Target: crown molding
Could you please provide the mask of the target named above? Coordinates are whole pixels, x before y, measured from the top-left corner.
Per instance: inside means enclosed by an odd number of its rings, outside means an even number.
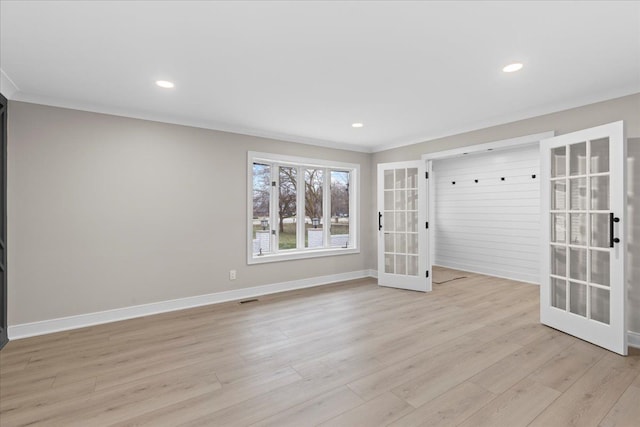
[[[367,153],[371,153],[371,147],[339,142],[329,141],[269,131],[259,130],[205,120],[193,119],[145,111],[140,111],[107,106],[79,101],[67,100],[27,93],[19,91],[13,95],[12,100],[23,102],[70,109],[130,118],[199,128],[270,139],[342,150]]]
[[[542,116],[636,94],[640,94],[640,84],[634,84],[627,87],[596,94],[590,94],[568,102],[560,102],[555,104],[513,113],[496,118],[480,121],[467,125],[448,129],[442,132],[374,146],[368,146],[324,140],[289,134],[249,128],[212,121],[193,119],[146,111],[139,111],[90,103],[79,101],[67,100],[22,92],[1,68],[0,70],[0,91],[7,99],[24,102],[117,116],[199,128],[296,143],[349,151],[367,153],[376,153],[408,146],[432,141],[452,136]]]
[[[602,93],[586,95],[568,102],[560,102],[542,107],[527,110],[510,114],[487,120],[479,121],[472,124],[449,129],[445,131],[421,137],[416,137],[401,141],[379,145],[372,147],[371,152],[375,153],[431,141],[497,126],[505,125],[510,123],[556,113],[576,108],[584,107],[589,105],[637,94],[640,94],[640,84],[634,84],[622,89],[613,90]]]

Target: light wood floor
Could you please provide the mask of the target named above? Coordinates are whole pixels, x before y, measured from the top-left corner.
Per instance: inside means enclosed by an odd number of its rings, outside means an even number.
[[[227,303],[11,342],[0,354],[0,424],[4,427],[24,425],[71,426],[134,425],[169,426],[314,425],[339,426],[456,426],[640,426],[640,356],[622,357],[538,324],[538,286],[467,273],[467,278],[442,283],[426,294],[379,287],[370,279],[269,296],[249,304]]]

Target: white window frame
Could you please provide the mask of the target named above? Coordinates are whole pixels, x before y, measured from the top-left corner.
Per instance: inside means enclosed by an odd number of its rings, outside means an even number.
[[[359,219],[360,197],[360,165],[351,163],[249,151],[247,163],[247,264],[254,264],[329,256],[353,254],[360,252],[360,223]],[[331,198],[330,185],[331,180],[330,175],[325,173],[325,178],[323,184],[323,214],[324,224],[329,226],[324,226],[324,248],[303,248],[305,239],[304,233],[299,232],[304,228],[304,221],[299,221],[297,233],[297,249],[289,249],[280,251],[277,246],[277,239],[278,229],[275,225],[278,214],[278,191],[271,191],[269,226],[276,230],[276,236],[271,235],[271,243],[272,251],[261,255],[253,254],[253,165],[257,162],[271,165],[272,180],[277,182],[278,166],[314,168],[329,170],[344,170],[350,172],[349,223],[349,244],[346,248],[342,247],[330,247],[330,229],[331,219],[330,202]],[[299,173],[298,177],[297,211],[297,218],[305,218],[304,195],[304,175]]]

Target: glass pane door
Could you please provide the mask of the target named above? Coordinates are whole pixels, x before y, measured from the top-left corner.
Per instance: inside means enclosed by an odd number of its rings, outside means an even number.
[[[427,278],[425,269],[426,261],[421,263],[420,252],[421,230],[418,223],[423,223],[420,218],[427,213],[421,213],[419,200],[421,192],[424,198],[426,188],[424,170],[424,162],[417,161],[383,165],[379,165],[379,184],[378,188],[379,200],[379,230],[381,234],[379,241],[379,283],[386,286],[403,287],[402,283],[413,281],[420,284],[421,289]]]
[[[624,128],[622,121],[542,140],[541,145],[542,206],[543,246],[541,287],[541,322],[545,324],[621,354],[626,354],[625,297],[625,266],[624,215],[626,211],[625,190],[625,170],[626,166]]]

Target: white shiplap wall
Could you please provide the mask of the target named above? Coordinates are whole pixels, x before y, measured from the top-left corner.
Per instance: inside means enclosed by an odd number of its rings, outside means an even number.
[[[539,149],[537,145],[518,149],[494,151],[482,154],[471,154],[449,159],[433,161],[433,178],[435,182],[435,264],[443,266],[530,282],[539,283],[540,210]]]

